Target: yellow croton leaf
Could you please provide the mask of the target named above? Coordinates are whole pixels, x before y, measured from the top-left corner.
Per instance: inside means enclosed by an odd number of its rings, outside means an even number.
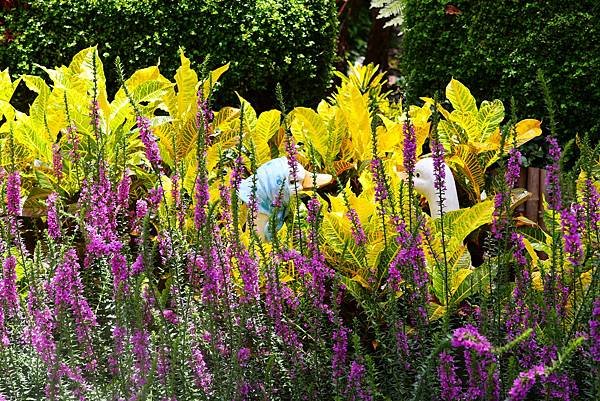
[[[470,90],[464,85],[456,79],[451,79],[450,83],[446,86],[446,96],[456,111],[476,115],[478,112],[475,99],[471,94]]]
[[[362,95],[356,87],[352,86],[346,86],[340,93],[338,97],[338,102],[343,112],[348,125],[348,129],[354,150],[354,158],[359,161],[370,160],[372,152],[371,127],[371,120],[368,109],[368,94]]]

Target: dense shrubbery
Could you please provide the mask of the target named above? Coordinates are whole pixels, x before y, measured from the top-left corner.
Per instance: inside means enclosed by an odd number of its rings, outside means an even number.
[[[6,71],[0,74],[0,255],[0,399],[178,400],[463,400],[595,400],[600,392],[600,183],[599,154],[582,142],[583,160],[576,199],[561,197],[558,166],[560,151],[554,138],[549,138],[547,231],[524,218],[512,219],[515,200],[510,191],[517,181],[520,161],[518,146],[541,134],[540,121],[511,119],[506,125],[502,101],[477,103],[467,88],[453,79],[445,90],[451,109],[427,98],[424,106],[406,106],[388,100],[373,66],[352,68],[332,97],[313,108],[258,113],[241,97],[239,108],[226,107],[213,114],[208,96],[226,67],[198,77],[182,53],[174,84],[154,66],[135,72],[112,97],[107,94],[103,66],[94,47],[78,53],[68,67],[48,71],[53,87],[34,75],[20,79],[38,95],[27,113],[16,110],[9,103],[16,86]],[[249,178],[251,193],[246,205],[240,204],[240,181],[274,156],[286,156],[285,178],[271,206],[288,217],[269,243],[255,230],[264,183]],[[328,194],[297,191],[298,162],[313,171],[326,170],[338,177],[339,187]],[[478,229],[486,233],[484,263],[473,266],[463,240]],[[505,179],[492,185],[484,179],[489,168],[499,165]],[[448,164],[467,195],[458,211],[454,184]],[[416,192],[425,193],[433,217],[421,210]],[[421,155],[427,142],[433,157]],[[480,200],[483,188],[493,200]]]
[[[452,3],[463,13],[445,13],[444,2],[436,1],[407,2],[405,13],[406,32],[401,63],[406,74],[409,94],[414,99],[423,94],[440,90],[451,77],[461,80],[479,97],[506,99],[515,98],[518,114],[546,116],[544,100],[537,78],[538,69],[542,70],[551,87],[556,104],[557,120],[560,127],[559,141],[564,144],[578,133],[582,135],[588,133],[593,140],[600,140],[600,122],[595,116],[600,115],[600,77],[596,68],[600,63],[600,26],[597,22],[600,10],[595,0],[572,2],[560,0],[542,1],[515,1],[493,2],[482,0],[466,0]]]
[[[0,67],[9,67],[12,74],[39,72],[34,63],[46,66],[58,66],[68,62],[79,49],[98,44],[101,55],[112,65],[116,56],[120,56],[129,71],[161,61],[161,70],[172,75],[177,67],[173,61],[181,45],[197,66],[210,54],[209,69],[232,60],[230,73],[227,80],[223,82],[222,101],[232,102],[234,89],[263,109],[273,104],[275,83],[280,82],[287,94],[287,100],[295,104],[314,104],[329,86],[336,47],[337,24],[335,1],[296,0],[283,2],[274,0],[242,1],[233,0],[221,1],[108,0],[104,1],[70,0],[33,0],[29,7],[18,7],[3,14],[4,27],[12,32],[15,40],[0,42]],[[116,76],[111,69],[107,74],[110,89],[116,87]]]

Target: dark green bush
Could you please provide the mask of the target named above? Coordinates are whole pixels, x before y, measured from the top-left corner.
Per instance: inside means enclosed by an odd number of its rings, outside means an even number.
[[[161,72],[171,78],[180,62],[176,52],[180,46],[197,66],[210,54],[209,68],[231,61],[231,69],[224,78],[220,101],[231,102],[234,89],[262,109],[274,104],[274,88],[277,81],[283,85],[285,100],[291,104],[310,104],[321,98],[330,83],[337,31],[336,5],[334,0],[255,0],[251,1],[227,0],[101,0],[33,0],[29,7],[20,7],[4,12],[5,25],[14,35],[14,41],[0,41],[0,68],[9,67],[13,74],[34,72],[36,64],[54,66],[68,62],[76,52],[83,48],[97,44],[104,59],[109,87],[115,87],[114,58],[120,56],[127,72],[155,63],[160,59]]]
[[[453,76],[469,87],[477,99],[502,99],[508,107],[510,99],[514,95],[518,115],[548,119],[543,96],[537,77],[538,68],[542,70],[547,80],[556,108],[557,131],[563,145],[577,133],[589,133],[594,140],[600,139],[600,75],[597,70],[600,63],[600,8],[596,0],[567,1],[561,0],[512,0],[508,1],[468,0],[452,2],[462,13],[458,14],[445,12],[448,1],[436,0],[406,2],[406,30],[401,65],[407,80],[407,89],[412,100],[420,96],[430,96],[437,90],[442,90]]]

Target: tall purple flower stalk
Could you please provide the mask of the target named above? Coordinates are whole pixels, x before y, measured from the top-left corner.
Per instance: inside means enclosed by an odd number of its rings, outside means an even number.
[[[84,266],[88,266],[94,259],[111,255],[112,253],[120,251],[122,245],[118,239],[116,215],[117,210],[116,203],[116,197],[114,193],[110,182],[108,178],[105,164],[101,163],[98,173],[97,179],[92,182],[84,181],[82,192],[79,201],[79,205],[86,210],[86,232],[88,241],[86,249],[86,256],[84,262]]]
[[[93,127],[96,138],[98,140],[100,136],[101,132],[100,109],[99,103],[97,99],[95,99],[91,102],[90,109],[90,115],[91,123]]]
[[[461,399],[462,391],[462,381],[456,372],[457,368],[454,358],[450,353],[445,351],[439,354],[439,362],[437,370],[441,389],[441,400],[448,401],[455,401]]]
[[[514,188],[516,185],[520,176],[521,156],[522,158],[520,151],[513,147],[509,152],[509,157],[505,174],[505,181],[509,189],[510,188]]]
[[[559,165],[561,154],[561,149],[555,137],[547,137],[546,141],[549,145],[549,155],[552,162],[546,168],[546,176],[545,183],[548,195],[548,204],[550,209],[558,211],[562,209],[562,199],[560,183],[560,174]]]
[[[244,288],[244,292],[240,299],[241,302],[254,302],[258,300],[260,295],[259,292],[259,267],[257,261],[249,255],[249,253],[245,248],[239,252],[238,259],[238,265]]]
[[[442,199],[445,195],[446,188],[445,183],[446,176],[445,163],[444,159],[445,157],[445,152],[444,147],[441,142],[435,140],[431,142],[431,148],[433,161],[434,175],[434,187],[438,194],[441,194]]]
[[[75,323],[75,332],[78,342],[84,347],[84,357],[92,358],[94,354],[91,340],[93,327],[98,325],[95,314],[90,307],[83,293],[84,288],[79,273],[80,268],[75,250],[71,249],[65,253],[63,262],[59,263],[54,276],[49,284],[48,291],[54,303],[56,316],[61,316],[61,313],[69,312],[73,316]]]
[[[355,360],[351,362],[347,383],[348,381],[346,392],[347,392],[346,399],[352,401],[372,401],[373,399],[370,391],[366,386],[366,371],[365,366]]]
[[[358,215],[355,209],[349,206],[347,213],[346,211],[346,216],[350,221],[352,225],[351,229],[354,240],[356,245],[359,246],[366,244],[367,238],[365,232],[361,223]]]
[[[62,179],[63,175],[63,163],[59,145],[55,143],[55,144],[52,145],[53,171],[54,176],[56,177],[59,182]]]
[[[206,222],[208,201],[210,196],[209,193],[208,178],[201,172],[198,176],[195,183],[195,191],[194,195],[196,203],[194,210],[194,221],[196,229],[200,230],[204,226]]]
[[[338,380],[345,375],[348,352],[348,335],[350,330],[342,325],[341,327],[333,332],[332,337],[333,342],[332,349],[332,353],[331,368],[334,381]]]
[[[157,139],[154,135],[151,128],[151,124],[150,120],[146,117],[142,116],[137,116],[136,121],[139,131],[140,138],[145,147],[145,153],[148,160],[153,166],[158,168],[160,165],[162,160],[160,154],[157,142]]]
[[[466,399],[473,400],[489,396],[494,400],[499,400],[499,372],[495,368],[491,373],[491,378],[489,370],[491,366],[497,364],[497,359],[492,353],[492,345],[486,337],[480,334],[475,326],[469,325],[454,330],[451,341],[452,348],[464,348],[464,356],[468,379],[468,386],[466,392]]]
[[[585,212],[582,205],[574,203],[570,207],[566,207],[561,210],[561,223],[564,242],[564,249],[571,264],[575,266],[580,264],[583,256],[583,246],[581,237],[581,233],[584,232],[585,224]]]
[[[370,170],[373,176],[373,180],[375,183],[375,200],[380,203],[387,199],[389,194],[386,187],[383,175],[383,165],[381,159],[377,158],[371,160],[370,166]]]
[[[47,199],[47,215],[48,235],[55,241],[59,239],[61,234],[60,223],[58,216],[57,205],[57,201],[58,195],[56,192],[52,192]]]
[[[0,281],[0,349],[3,347],[7,347],[10,345],[9,334],[6,325],[6,318],[16,316],[19,310],[19,298],[17,293],[16,282],[17,278],[16,273],[16,258],[12,255],[3,260],[3,271],[2,278]]]
[[[19,171],[14,171],[8,175],[6,189],[6,205],[8,213],[14,216],[17,216],[21,214],[21,199],[20,195],[21,187],[21,179]]]
[[[528,392],[532,389],[536,382],[538,377],[544,377],[546,374],[546,369],[544,365],[536,365],[526,371],[521,372],[514,382],[508,394],[510,401],[522,401],[526,399]]]
[[[404,139],[403,144],[403,163],[404,171],[411,176],[414,172],[416,161],[416,149],[417,151],[416,136],[414,126],[409,119],[403,126]]]
[[[599,363],[600,361],[600,296],[594,300],[592,310],[592,314],[591,318],[589,322],[590,332],[589,336],[590,346],[590,353],[591,357],[594,362]]]
[[[202,88],[199,88],[197,95],[197,104],[198,110],[196,120],[197,127],[203,127],[205,137],[208,139],[208,135],[210,127],[214,117],[214,114],[210,107],[208,99],[204,97]],[[205,143],[208,144],[208,141]]]

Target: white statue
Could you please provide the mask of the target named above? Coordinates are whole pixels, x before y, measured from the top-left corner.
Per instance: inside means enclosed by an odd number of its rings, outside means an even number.
[[[414,191],[426,197],[432,218],[441,217],[441,212],[439,202],[439,196],[434,184],[435,179],[434,174],[433,158],[422,158],[415,165],[415,170],[413,176]],[[451,169],[444,163],[445,176],[444,183],[445,190],[443,194],[443,213],[460,209],[455,181]],[[399,177],[404,180],[408,179],[408,175],[404,172],[398,172]]]
[[[256,182],[256,199],[258,210],[256,221],[256,229],[259,236],[264,239],[272,240],[269,224],[272,218],[276,224],[275,231],[280,229],[288,212],[288,206],[295,189],[299,192],[303,190],[313,188],[313,173],[307,170],[300,164],[296,162],[297,170],[295,181],[286,156],[267,161],[257,169],[256,174],[241,181],[239,192],[240,199],[247,205],[250,201],[255,179]],[[328,174],[316,174],[316,181],[317,189],[333,182],[333,177]],[[277,202],[281,205],[276,207]]]

